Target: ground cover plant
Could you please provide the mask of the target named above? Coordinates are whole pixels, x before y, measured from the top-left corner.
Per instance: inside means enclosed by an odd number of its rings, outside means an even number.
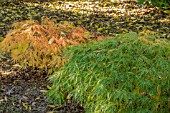
[[[92,43],[85,45],[76,46],[68,49],[66,51],[67,56],[71,59],[55,74],[50,77],[51,81],[53,81],[53,85],[51,89],[47,93],[50,99],[54,101],[57,104],[61,104],[66,101],[77,101],[81,103],[85,108],[87,113],[101,113],[124,112],[135,113],[139,112],[144,113],[149,112],[168,113],[169,110],[170,84],[170,44],[169,40],[157,39],[151,34],[142,33],[138,34],[133,32],[121,35],[118,35],[114,38],[105,39],[101,42],[97,43]]]
[[[45,18],[41,25],[37,22],[32,20],[28,20],[26,21],[13,24],[14,29],[10,32],[7,35],[5,39],[1,42],[0,46],[1,50],[0,49],[1,54],[6,53],[7,53],[11,54],[11,57],[14,62],[18,62],[20,65],[25,66],[31,66],[41,68],[58,68],[62,66],[65,62],[67,60],[62,57],[62,49],[66,47],[67,46],[81,44],[87,43],[89,41],[93,38],[87,30],[81,27],[76,27],[71,24],[72,23],[65,22],[62,24],[57,24],[53,21],[48,20],[50,19]]]

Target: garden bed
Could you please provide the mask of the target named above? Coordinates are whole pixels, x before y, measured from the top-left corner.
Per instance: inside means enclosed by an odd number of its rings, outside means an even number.
[[[84,113],[84,108],[74,103],[66,103],[62,106],[54,106],[47,98],[45,94],[48,89],[50,88],[50,84],[48,80],[46,79],[48,78],[47,74],[44,70],[28,67],[26,69],[22,69],[19,65],[15,64],[11,64],[11,60],[1,61],[0,64],[0,112],[3,113],[52,113],[80,113]]]

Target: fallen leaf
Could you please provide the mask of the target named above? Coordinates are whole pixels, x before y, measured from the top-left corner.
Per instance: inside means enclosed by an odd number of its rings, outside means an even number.
[[[22,104],[26,111],[27,109],[28,111],[28,105],[26,103],[22,102]]]

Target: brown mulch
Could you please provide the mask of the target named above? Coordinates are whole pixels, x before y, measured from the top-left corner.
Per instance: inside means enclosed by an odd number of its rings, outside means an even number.
[[[48,89],[50,85],[46,71],[40,69],[28,67],[24,69],[22,68],[17,64],[12,64],[11,60],[8,60],[4,61],[0,61],[0,113],[85,113],[84,108],[74,103],[65,103],[64,105],[60,106],[54,106],[52,102],[50,102],[45,94],[45,93]]]

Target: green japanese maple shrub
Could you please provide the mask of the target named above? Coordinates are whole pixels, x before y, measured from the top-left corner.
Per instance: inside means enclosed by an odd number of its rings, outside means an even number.
[[[70,99],[70,100],[80,102],[85,108],[87,113],[115,113],[119,112],[124,113],[124,112],[131,113],[153,113],[151,112],[165,113],[169,110],[170,84],[170,41],[162,39],[157,39],[152,35],[142,33],[138,34],[132,32],[122,35],[118,35],[114,38],[106,39],[100,42],[90,43],[86,45],[81,45],[72,47],[67,49],[65,53],[69,60],[60,70],[50,77],[50,79],[53,83],[52,87],[47,93],[50,99],[54,101],[54,103],[58,104],[62,104]]]

